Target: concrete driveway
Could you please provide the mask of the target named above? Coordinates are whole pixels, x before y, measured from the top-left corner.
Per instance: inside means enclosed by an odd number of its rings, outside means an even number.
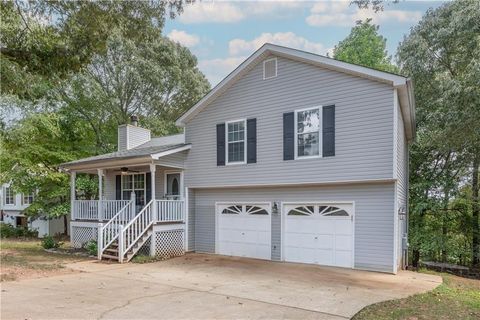
[[[262,318],[315,319],[348,319],[365,306],[376,302],[404,297],[433,289],[441,283],[441,277],[410,272],[401,272],[397,275],[324,267],[201,254],[189,254],[181,257],[162,262],[146,264],[106,264],[95,262],[83,262],[74,264],[69,267],[83,271],[80,273],[37,279],[3,283],[1,295],[1,319],[137,319],[158,318],[167,319],[192,318],[196,319],[229,318],[258,319]]]

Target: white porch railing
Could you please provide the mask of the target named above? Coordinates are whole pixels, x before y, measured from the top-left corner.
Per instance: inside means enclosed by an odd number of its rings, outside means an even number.
[[[131,200],[73,200],[72,220],[89,220],[98,221],[109,220],[127,204]]]
[[[134,200],[129,200],[131,201],[127,201],[126,205],[117,212],[107,223],[103,225],[99,223],[97,247],[98,245],[98,256],[100,260],[105,249],[111,245],[118,237],[121,232],[122,226],[128,224],[132,220],[135,215],[135,204]]]
[[[185,209],[184,200],[156,200],[156,216],[157,214],[156,222],[183,222],[185,219]]]
[[[71,220],[93,220],[98,221],[98,200],[73,200],[73,209],[71,215]]]
[[[153,212],[154,208],[154,200],[151,200],[123,229],[122,225],[120,228],[119,243],[119,262],[123,262],[124,256],[126,252],[127,254],[147,230],[154,222],[154,216]]]

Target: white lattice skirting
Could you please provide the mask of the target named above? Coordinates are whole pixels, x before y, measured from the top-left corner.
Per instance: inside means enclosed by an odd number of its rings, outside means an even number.
[[[157,232],[155,234],[155,256],[165,258],[169,258],[183,255],[185,253],[184,248],[184,229],[176,229],[172,230]]]
[[[97,240],[97,227],[79,226],[71,226],[71,245],[75,248],[82,248],[86,242],[90,241],[91,240]]]

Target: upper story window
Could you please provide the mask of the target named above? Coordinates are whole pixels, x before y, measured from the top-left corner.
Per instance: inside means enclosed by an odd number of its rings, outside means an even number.
[[[300,158],[303,157],[317,157],[321,154],[320,150],[321,146],[320,142],[321,132],[321,108],[319,107],[308,109],[295,111],[296,126],[295,130],[296,136],[296,157]]]
[[[34,198],[34,193],[29,193],[31,194],[23,194],[23,203],[24,205],[28,205],[32,203]]]
[[[4,201],[5,205],[15,205],[15,195],[12,188],[7,186],[5,187],[4,188]]]
[[[240,120],[238,121],[227,122],[226,130],[227,135],[226,146],[227,160],[227,164],[239,164],[246,163],[245,141],[246,141],[246,120]]]

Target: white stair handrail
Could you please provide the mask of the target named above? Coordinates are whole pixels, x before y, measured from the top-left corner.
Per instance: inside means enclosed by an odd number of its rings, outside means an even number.
[[[98,253],[99,259],[106,248],[112,244],[118,237],[119,233],[119,226],[128,222],[134,214],[133,210],[134,206],[133,204],[134,200],[130,200],[104,225],[98,229],[98,239],[97,243],[98,249],[99,255]]]
[[[119,248],[119,262],[123,262],[124,257],[143,235],[150,227],[154,223],[153,210],[154,200],[151,200],[128,224],[123,227],[120,235]]]

